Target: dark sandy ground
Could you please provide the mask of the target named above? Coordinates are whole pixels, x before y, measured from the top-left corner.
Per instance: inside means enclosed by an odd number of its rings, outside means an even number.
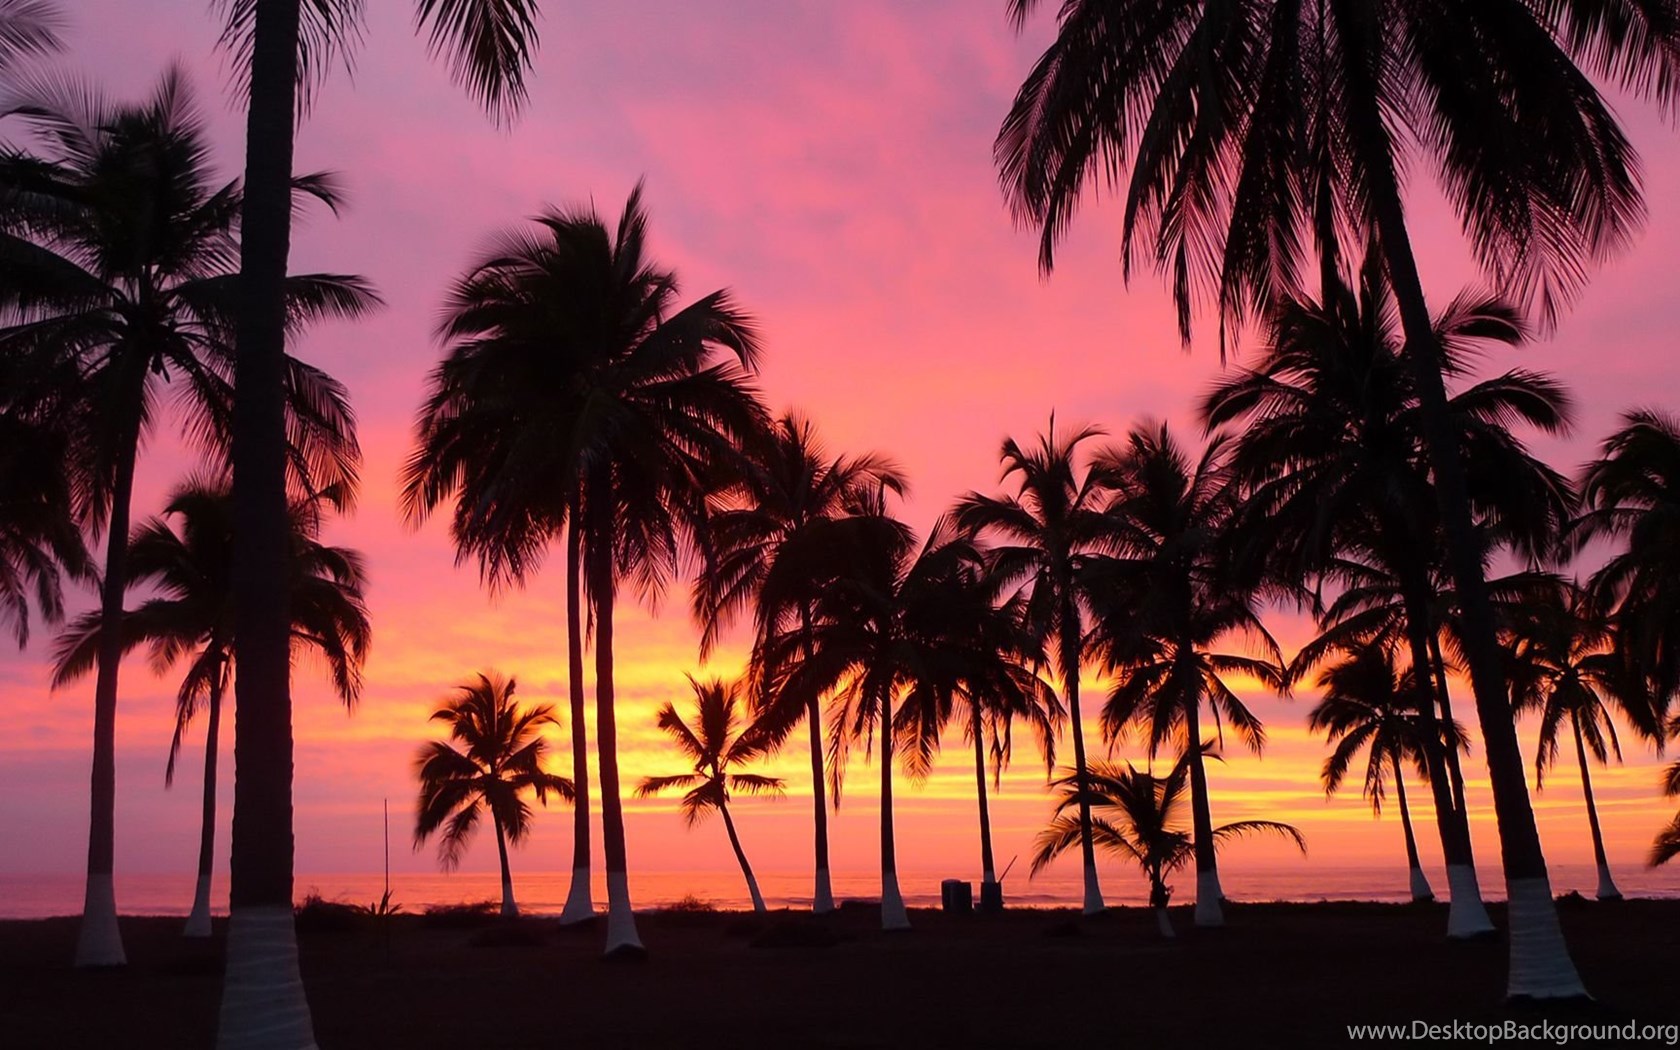
[[[1503,1004],[1506,947],[1502,940],[1463,944],[1444,940],[1445,907],[1342,903],[1232,905],[1223,930],[1191,930],[1188,909],[1174,908],[1181,939],[1162,942],[1146,912],[1123,908],[1090,920],[1062,911],[1014,911],[995,917],[914,912],[912,933],[882,935],[872,906],[848,906],[824,921],[779,912],[765,925],[739,914],[646,913],[638,921],[650,957],[641,963],[603,963],[600,929],[562,929],[547,920],[439,928],[419,916],[398,916],[385,927],[365,917],[336,930],[306,930],[301,936],[302,965],[323,1050],[488,1050],[535,1047],[1348,1047],[1347,1025],[1358,1023],[1464,1022],[1673,1023],[1680,1020],[1680,901],[1564,902],[1561,910],[1570,943],[1597,1004],[1540,1010]],[[222,941],[183,942],[177,919],[131,918],[123,921],[131,965],[114,973],[72,970],[75,919],[0,922],[0,1048],[196,1048],[213,1044]]]

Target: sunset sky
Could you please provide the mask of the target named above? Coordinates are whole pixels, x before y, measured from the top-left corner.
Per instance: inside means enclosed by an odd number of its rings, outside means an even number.
[[[1014,229],[997,186],[990,144],[1015,88],[1054,27],[1046,15],[1017,39],[999,1],[788,3],[783,0],[628,0],[608,5],[553,1],[547,7],[529,106],[511,130],[492,126],[412,35],[407,4],[373,3],[353,75],[334,74],[299,136],[298,169],[340,172],[352,202],[340,219],[316,212],[294,235],[293,269],[363,273],[389,303],[369,322],[320,328],[296,350],[348,384],[361,420],[366,485],[356,517],[330,527],[329,538],[367,553],[375,639],[364,698],[350,717],[332,699],[318,667],[302,665],[295,680],[298,872],[366,871],[378,867],[381,799],[404,818],[393,863],[401,870],[434,871],[433,852],[407,850],[414,750],[432,731],[425,717],[453,683],[485,668],[517,676],[523,697],[565,705],[564,621],[559,556],[520,591],[491,600],[471,566],[458,567],[441,521],[414,532],[398,520],[395,485],[426,375],[440,353],[431,333],[444,292],[492,233],[547,205],[593,202],[610,220],[638,179],[645,179],[655,255],[682,275],[685,300],[727,285],[761,322],[767,349],[760,382],[771,406],[805,411],[834,451],[882,450],[904,467],[914,487],[903,513],[920,529],[967,489],[996,490],[1001,439],[1036,435],[1049,419],[1098,423],[1117,436],[1143,417],[1169,418],[1190,439],[1189,405],[1221,369],[1211,324],[1190,352],[1180,347],[1163,283],[1148,272],[1122,285],[1115,209],[1087,206],[1047,282],[1037,272],[1034,234]],[[1680,137],[1647,106],[1620,105],[1647,172],[1650,216],[1643,237],[1602,268],[1557,331],[1485,368],[1538,367],[1565,379],[1580,404],[1574,437],[1536,442],[1553,464],[1573,472],[1629,405],[1678,407],[1680,206],[1668,174],[1680,169]],[[0,822],[9,843],[0,872],[77,872],[86,848],[93,681],[49,695],[44,659],[52,631],[38,627],[29,651],[0,650],[9,732],[0,737]],[[1285,701],[1249,690],[1271,738],[1263,759],[1235,751],[1210,771],[1216,822],[1264,815],[1301,826],[1316,864],[1403,862],[1397,822],[1375,820],[1354,791],[1327,803],[1316,776],[1325,749],[1304,730],[1310,691]],[[230,102],[208,0],[78,0],[66,63],[122,99],[140,99],[172,60],[191,71],[229,179],[240,166],[241,118]],[[118,723],[117,871],[189,872],[196,856],[200,751],[190,750],[175,789],[162,787],[175,679],[155,677],[139,656],[125,664]],[[617,633],[622,767],[627,781],[678,767],[651,724],[660,701],[687,698],[683,672],[700,672],[684,596],[674,593],[656,616],[625,606]],[[901,866],[964,872],[976,866],[971,752],[950,746],[930,782],[898,794]],[[1625,766],[1593,772],[1613,864],[1632,870],[1675,808],[1656,792],[1658,760],[1627,731]],[[776,763],[791,782],[787,800],[740,803],[742,837],[761,869],[792,873],[809,867],[808,764],[796,750]],[[685,829],[671,799],[627,803],[631,869],[726,869],[733,863],[720,828]],[[1411,216],[1429,293],[1439,303],[1476,278],[1451,215],[1416,171]],[[1028,848],[1049,809],[1042,762],[1024,741],[993,810],[1000,863]],[[1550,774],[1536,804],[1549,858],[1573,864],[1591,859],[1573,763]],[[875,769],[855,760],[834,829],[837,871],[875,869]],[[155,512],[189,464],[165,419],[142,459],[135,518]],[[515,871],[570,867],[570,812],[542,814]],[[1479,747],[1467,765],[1484,886],[1499,883],[1491,803]],[[1311,629],[1300,615],[1280,611],[1268,622],[1291,655]],[[1421,843],[1434,871],[1440,855],[1422,786],[1413,784]],[[732,674],[743,649],[738,631],[704,671]],[[231,815],[231,731],[225,738],[222,819]],[[496,854],[487,835],[465,865],[488,871]],[[1242,856],[1288,863],[1278,847],[1254,844]],[[1474,723],[1467,687],[1459,687],[1460,717]],[[553,766],[570,773],[562,731]]]

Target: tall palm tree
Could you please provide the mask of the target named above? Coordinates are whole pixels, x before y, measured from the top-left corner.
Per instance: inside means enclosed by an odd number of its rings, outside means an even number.
[[[247,99],[241,302],[237,333],[240,366],[234,480],[243,552],[238,580],[242,625],[237,636],[249,674],[240,681],[235,809],[246,817],[234,825],[233,930],[250,932],[230,939],[230,956],[240,964],[226,968],[217,1046],[228,1048],[254,1044],[259,1036],[278,1048],[312,1046],[312,1022],[297,966],[291,903],[292,852],[290,699],[284,608],[286,538],[278,525],[285,499],[282,471],[284,429],[279,410],[284,348],[284,297],[292,219],[289,197],[297,125],[316,81],[331,67],[333,55],[360,39],[361,0],[219,0],[225,18],[222,44],[236,56],[236,78]],[[537,42],[534,0],[415,0],[416,28],[428,32],[431,51],[447,55],[453,76],[498,117],[511,117],[525,98],[525,74]]]
[[[752,462],[743,475],[739,499],[710,513],[707,529],[708,564],[693,590],[695,613],[703,625],[702,654],[709,650],[718,634],[743,607],[752,606],[755,623],[755,653],[762,653],[765,639],[792,624],[809,625],[812,614],[807,600],[782,600],[781,580],[796,571],[808,547],[820,545],[824,524],[854,512],[873,492],[883,489],[902,495],[906,486],[899,469],[880,455],[829,456],[809,420],[789,412],[775,421],[768,440],[751,450]],[[796,711],[760,710],[760,723],[773,747],[780,746],[802,718],[807,723],[813,791],[815,881],[812,910],[820,915],[834,909],[829,863],[820,697],[810,696],[805,707]],[[759,684],[776,673],[755,663],[752,677]]]
[[[1238,673],[1281,691],[1286,683],[1281,650],[1258,616],[1259,583],[1233,571],[1234,526],[1241,505],[1225,465],[1226,440],[1212,439],[1199,458],[1191,460],[1162,425],[1143,424],[1132,430],[1124,447],[1107,451],[1100,463],[1115,485],[1108,511],[1116,537],[1116,556],[1097,567],[1093,588],[1093,644],[1117,680],[1102,711],[1103,736],[1113,743],[1136,730],[1144,739],[1151,757],[1169,745],[1188,757],[1197,873],[1196,925],[1221,926],[1223,918],[1204,754],[1209,739],[1222,743],[1226,725],[1257,756],[1264,748],[1264,726],[1225,680]],[[1204,738],[1201,721],[1204,704],[1213,720],[1215,737]],[[1245,652],[1222,651],[1231,641],[1244,645]]]
[[[1015,495],[991,497],[972,492],[959,502],[954,520],[966,532],[990,542],[992,564],[1024,597],[1027,622],[1045,648],[1052,648],[1070,716],[1076,776],[1087,767],[1080,690],[1092,565],[1102,557],[1113,529],[1102,511],[1107,482],[1102,472],[1081,461],[1080,445],[1101,435],[1098,428],[1086,427],[1058,439],[1052,417],[1048,432],[1040,437],[1037,448],[1024,449],[1011,438],[1002,445],[1003,481],[1018,477]],[[1081,846],[1084,880],[1083,912],[1090,915],[1104,910],[1085,795],[1080,795]]]
[[[741,867],[756,915],[768,913],[758,884],[742,846],[728,806],[732,793],[783,795],[785,784],[780,778],[736,771],[743,765],[765,754],[764,738],[751,732],[739,683],[715,678],[704,682],[688,677],[695,699],[695,724],[689,725],[669,701],[660,708],[655,721],[694,768],[682,774],[644,778],[636,790],[637,797],[651,797],[671,788],[689,788],[680,805],[690,828],[701,822],[713,809],[721,815],[735,857]]]
[[[419,440],[405,472],[405,510],[416,520],[453,493],[457,546],[490,558],[491,571],[520,576],[563,522],[577,535],[581,584],[591,603],[595,633],[598,749],[609,904],[607,954],[642,953],[629,900],[614,720],[613,613],[619,582],[629,580],[653,603],[683,566],[709,497],[741,476],[743,449],[762,436],[767,420],[747,377],[759,354],[755,328],[726,291],[713,292],[679,308],[676,276],[653,263],[646,250],[647,216],[636,187],[614,231],[592,210],[545,213],[535,233],[509,233],[457,284],[440,331],[449,346],[418,424]]]
[[[1367,642],[1352,649],[1339,661],[1324,668],[1316,679],[1323,696],[1309,714],[1309,729],[1324,733],[1333,750],[1320,773],[1328,795],[1336,793],[1363,752],[1368,757],[1361,791],[1379,815],[1391,779],[1397,797],[1407,854],[1412,900],[1429,901],[1435,896],[1421,867],[1406,794],[1404,766],[1409,762],[1425,781],[1431,777],[1428,753],[1441,747],[1432,741],[1441,734],[1439,722],[1424,718],[1419,708],[1423,701],[1412,681],[1414,671],[1397,669],[1392,648],[1382,642]],[[1463,732],[1456,724],[1448,731],[1454,751],[1464,746]]]
[[[1176,936],[1167,911],[1172,889],[1165,879],[1191,862],[1197,853],[1193,835],[1182,828],[1181,814],[1191,775],[1190,755],[1181,756],[1166,776],[1158,777],[1130,766],[1098,761],[1087,777],[1088,804],[1100,814],[1093,822],[1098,844],[1107,851],[1136,863],[1150,882],[1149,904],[1154,909],[1160,934],[1170,939]],[[1030,872],[1035,875],[1076,842],[1082,833],[1080,821],[1067,813],[1078,808],[1079,776],[1071,773],[1053,782],[1060,798],[1050,825],[1039,834]],[[1209,840],[1215,849],[1229,840],[1256,833],[1272,833],[1288,839],[1305,853],[1305,838],[1292,825],[1266,820],[1249,820],[1213,827]]]
[[[210,888],[215,856],[216,794],[222,700],[233,677],[233,547],[231,495],[225,479],[191,478],[172,492],[161,516],[142,523],[130,539],[127,555],[129,587],[151,586],[158,593],[122,615],[122,652],[148,646],[154,670],[161,671],[185,662],[187,669],[177,693],[175,725],[165,777],[170,784],[185,731],[202,707],[207,713],[201,832],[194,903],[183,933],[191,938],[211,936]],[[372,639],[365,598],[366,575],[359,552],[318,542],[323,517],[337,493],[293,501],[290,518],[293,531],[289,603],[294,651],[315,651],[327,667],[337,697],[349,709],[361,693],[361,672]],[[93,669],[102,643],[103,615],[97,611],[82,616],[61,636],[55,649],[54,688],[65,686]]]
[[[1661,726],[1645,692],[1642,677],[1630,674],[1624,654],[1612,651],[1613,631],[1608,621],[1594,609],[1586,592],[1571,582],[1558,580],[1545,601],[1529,605],[1511,622],[1507,639],[1511,685],[1515,709],[1539,714],[1539,741],[1535,759],[1536,789],[1543,787],[1544,773],[1558,760],[1559,734],[1567,724],[1577,758],[1598,873],[1598,899],[1621,899],[1608,865],[1588,764],[1589,753],[1601,763],[1622,755],[1609,704],[1614,702],[1637,728],[1654,739],[1661,739]]]
[[[1412,368],[1395,327],[1392,296],[1375,253],[1362,265],[1356,289],[1338,274],[1327,275],[1319,302],[1287,295],[1267,314],[1267,341],[1254,365],[1221,380],[1200,404],[1201,416],[1210,429],[1241,422],[1230,465],[1249,496],[1250,534],[1287,578],[1313,577],[1342,591],[1320,617],[1326,631],[1295,660],[1297,678],[1335,648],[1390,633],[1410,652],[1421,717],[1444,725],[1453,722],[1447,679],[1436,657],[1452,590],[1438,561],[1439,527]],[[1519,421],[1553,435],[1567,428],[1572,407],[1566,394],[1548,376],[1519,369],[1468,386],[1451,397],[1448,408],[1461,445],[1469,454],[1465,469],[1484,542],[1499,542],[1531,560],[1546,556],[1571,507],[1567,480],[1530,454],[1510,425]],[[1492,931],[1477,882],[1457,753],[1433,746],[1427,733],[1425,758],[1452,891],[1448,935],[1467,938]],[[1486,347],[1519,343],[1526,333],[1513,309],[1496,298],[1463,295],[1453,301],[1434,320],[1447,369],[1456,376]]]
[[[87,892],[76,958],[79,965],[120,965],[124,960],[111,883],[114,839],[114,739],[119,637],[133,478],[138,451],[156,418],[162,387],[173,385],[186,435],[217,457],[228,448],[235,362],[231,329],[236,304],[240,185],[214,182],[206,131],[184,77],[172,70],[144,105],[109,107],[94,92],[45,87],[17,107],[38,134],[40,153],[0,152],[0,303],[11,316],[0,332],[0,351],[32,375],[57,375],[69,364],[75,375],[75,454],[84,458],[87,490],[77,498],[93,531],[107,534],[101,598],[105,640],[96,680],[92,806]],[[283,469],[298,490],[354,481],[359,454],[344,389],[329,377],[287,356],[280,375]],[[288,277],[281,287],[289,331],[323,317],[356,317],[378,303],[364,281],[354,277],[322,274]],[[296,190],[335,203],[332,180],[320,175],[296,181]]]
[[[1138,246],[1172,276],[1181,327],[1187,336],[1194,299],[1212,296],[1222,321],[1238,322],[1299,281],[1310,245],[1328,269],[1337,227],[1374,236],[1394,287],[1416,378],[1451,573],[1464,608],[1470,670],[1496,801],[1513,926],[1509,993],[1514,997],[1567,997],[1585,994],[1559,928],[1527,789],[1465,484],[1464,460],[1448,421],[1443,372],[1404,208],[1404,171],[1432,167],[1492,281],[1553,315],[1584,278],[1589,262],[1625,242],[1641,214],[1636,158],[1588,73],[1667,105],[1680,96],[1680,22],[1666,3],[1627,3],[1608,9],[1596,0],[1383,0],[1379,3],[1237,0],[1233,3],[1073,0],[1061,6],[1059,35],[1023,83],[996,141],[1006,194],[1020,217],[1042,229],[1041,264],[1048,270],[1084,189],[1102,177],[1126,198],[1122,252],[1128,272]],[[1040,0],[1010,0],[1017,26],[1041,6]],[[1545,111],[1547,135],[1533,135],[1533,113]]]
[[[441,829],[438,858],[445,869],[457,866],[484,811],[488,811],[496,836],[500,865],[503,918],[518,917],[508,857],[508,844],[519,846],[529,832],[532,813],[523,795],[532,791],[544,805],[550,792],[569,800],[574,794],[570,780],[541,768],[548,744],[542,735],[543,727],[560,724],[550,705],[521,706],[515,699],[516,680],[479,672],[476,681],[465,683],[430,716],[432,720],[448,723],[451,741],[432,741],[422,747],[414,763],[420,786],[414,840],[416,850]]]

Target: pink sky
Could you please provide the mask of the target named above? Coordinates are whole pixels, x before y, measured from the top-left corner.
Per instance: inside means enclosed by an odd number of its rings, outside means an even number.
[[[1046,17],[1016,40],[998,3],[631,2],[609,5],[550,3],[529,107],[511,132],[490,126],[411,36],[406,3],[375,3],[354,75],[333,77],[299,139],[299,170],[336,169],[352,192],[346,216],[316,215],[295,233],[294,268],[364,273],[378,284],[390,307],[368,323],[320,329],[299,351],[349,384],[362,421],[366,484],[360,512],[330,536],[369,555],[376,642],[360,710],[346,718],[310,667],[297,678],[298,871],[366,870],[377,866],[380,799],[406,818],[412,799],[410,756],[430,731],[425,716],[451,684],[484,667],[518,675],[524,695],[565,705],[559,566],[494,603],[459,569],[439,523],[413,534],[397,521],[393,492],[426,373],[439,353],[429,334],[443,293],[489,234],[546,205],[592,200],[610,217],[645,176],[656,255],[679,270],[691,297],[727,284],[762,321],[768,349],[761,382],[771,403],[811,414],[834,449],[888,451],[913,478],[908,517],[923,527],[960,492],[994,487],[1000,439],[1037,433],[1051,411],[1119,433],[1145,415],[1180,420],[1221,367],[1212,338],[1181,351],[1162,284],[1151,275],[1121,286],[1114,210],[1088,206],[1047,283],[1037,276],[1034,235],[1013,229],[997,189],[989,148],[1011,94],[1052,28]],[[1680,311],[1670,294],[1680,242],[1680,201],[1665,190],[1680,158],[1680,138],[1642,106],[1622,105],[1653,189],[1647,233],[1603,270],[1556,333],[1519,354],[1521,364],[1558,373],[1581,402],[1576,437],[1538,445],[1559,467],[1574,470],[1629,404],[1665,404],[1680,374],[1671,346]],[[75,872],[84,852],[92,682],[48,696],[41,630],[28,653],[0,652],[0,677],[14,729],[0,743],[0,823],[12,843],[0,871]],[[1326,803],[1315,779],[1323,748],[1303,730],[1310,694],[1286,701],[1253,694],[1272,738],[1264,760],[1236,754],[1212,772],[1216,820],[1262,815],[1295,821],[1309,836],[1314,864],[1397,859],[1400,831],[1352,795]],[[69,65],[97,76],[115,97],[138,98],[172,59],[191,69],[230,176],[240,160],[241,119],[228,104],[207,0],[75,2]],[[125,666],[118,726],[118,871],[190,871],[197,843],[197,755],[173,792],[161,785],[173,688],[137,659]],[[674,771],[650,724],[657,703],[685,694],[681,674],[698,666],[683,602],[673,599],[658,619],[628,612],[619,631],[624,775]],[[929,785],[900,792],[901,863],[910,868],[973,866],[972,773],[965,750],[951,747]],[[1655,797],[1657,761],[1629,736],[1627,765],[1594,772],[1613,862],[1632,869],[1674,807]],[[788,800],[741,803],[742,835],[762,869],[796,871],[808,866],[808,766],[797,752],[778,764],[792,782]],[[650,869],[727,868],[732,862],[718,828],[685,831],[670,801],[629,803],[630,863]],[[1413,224],[1432,296],[1441,301],[1473,278],[1450,213],[1427,190],[1413,195]],[[1041,765],[1025,746],[995,808],[1000,860],[1026,850],[1047,812]],[[1564,767],[1536,800],[1550,857],[1577,863],[1590,856],[1576,777]],[[838,869],[874,867],[874,770],[857,764],[835,830]],[[184,466],[166,425],[142,465],[135,513],[153,513]],[[569,868],[569,813],[549,812],[516,865],[524,870]],[[1491,808],[1479,755],[1469,764],[1479,854],[1497,864]],[[410,855],[401,836],[395,862],[404,870],[431,870],[431,851]],[[1291,653],[1308,627],[1280,614],[1275,629]],[[723,674],[739,662],[739,636],[712,663]],[[495,863],[488,838],[466,861],[477,870]],[[1439,857],[1431,830],[1419,830],[1428,857]],[[1245,856],[1288,858],[1259,845]]]

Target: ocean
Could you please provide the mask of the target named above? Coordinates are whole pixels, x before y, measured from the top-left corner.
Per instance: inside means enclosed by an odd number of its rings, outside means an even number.
[[[1410,898],[1403,866],[1317,866],[1303,863],[1289,867],[1221,866],[1225,895],[1236,902],[1349,900],[1404,902]],[[638,909],[666,907],[691,897],[720,909],[747,909],[751,906],[739,871],[633,871],[630,876],[632,900]],[[83,888],[80,874],[0,874],[0,919],[28,919],[80,914]],[[474,871],[445,874],[397,872],[390,877],[393,902],[411,914],[431,907],[500,898],[499,879],[495,873]],[[191,874],[117,874],[117,902],[123,914],[183,916],[189,911],[194,883]],[[1033,880],[1019,867],[1004,878],[1006,902],[1017,907],[1077,907],[1083,897],[1078,872],[1048,872]],[[372,905],[384,892],[384,876],[379,873],[300,873],[294,881],[296,899],[315,893],[328,900]],[[524,914],[559,914],[570,887],[570,872],[514,870],[515,895]],[[1625,896],[1680,898],[1680,866],[1657,869],[1628,866],[1613,873]],[[812,876],[806,872],[758,872],[762,892],[771,907],[809,908]],[[941,879],[954,876],[978,883],[977,872],[901,871],[900,886],[910,907],[938,907]],[[1142,905],[1148,888],[1137,872],[1107,867],[1102,873],[1104,895],[1109,904]],[[835,899],[877,900],[880,876],[868,871],[833,873]],[[1592,866],[1561,864],[1551,868],[1554,892],[1576,891],[1591,896],[1597,885]],[[1495,866],[1481,871],[1484,898],[1503,899],[1503,883]],[[1174,879],[1177,900],[1188,901],[1194,894],[1194,875],[1184,872]],[[225,913],[226,881],[219,876],[212,887],[217,914]],[[604,875],[596,870],[594,896],[598,908],[605,905]],[[1427,871],[1436,892],[1446,898],[1445,872]]]

